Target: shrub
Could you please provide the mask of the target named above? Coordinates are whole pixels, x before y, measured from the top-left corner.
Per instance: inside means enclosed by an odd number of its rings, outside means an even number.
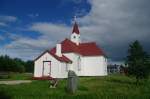
[[[6,93],[6,91],[2,90],[0,90],[0,99],[11,99],[11,96]]]

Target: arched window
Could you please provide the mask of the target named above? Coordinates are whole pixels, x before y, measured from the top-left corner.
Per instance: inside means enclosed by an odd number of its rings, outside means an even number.
[[[82,70],[81,69],[81,59],[79,55],[77,62],[78,60],[78,71]]]

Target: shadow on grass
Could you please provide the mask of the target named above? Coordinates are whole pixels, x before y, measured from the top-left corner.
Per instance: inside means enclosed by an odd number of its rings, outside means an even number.
[[[9,95],[8,95],[6,91],[2,90],[0,90],[0,99],[11,99],[13,98]]]
[[[135,85],[137,83],[134,81],[128,80],[124,80],[112,78],[113,79],[107,79],[106,81],[114,83],[125,84]]]
[[[131,79],[133,80],[129,79],[131,80],[127,79],[129,80],[125,79],[127,80],[122,79],[112,78],[111,79],[107,79],[106,81],[119,84],[125,84],[139,86],[145,85],[149,82],[146,80],[140,80],[138,83],[137,85],[136,79]]]
[[[78,90],[81,91],[88,91],[88,88],[84,86],[79,86]]]

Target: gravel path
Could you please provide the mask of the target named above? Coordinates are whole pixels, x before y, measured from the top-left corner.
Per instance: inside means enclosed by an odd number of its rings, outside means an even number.
[[[31,83],[33,81],[29,80],[13,80],[11,81],[0,81],[0,85],[1,84],[14,85],[24,83]]]

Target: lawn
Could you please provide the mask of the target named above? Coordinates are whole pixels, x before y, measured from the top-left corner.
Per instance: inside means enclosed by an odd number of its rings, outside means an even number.
[[[30,73],[15,73],[11,72],[13,73],[9,72],[11,73],[7,73],[4,75],[0,75],[0,81],[3,80],[28,80],[32,78],[32,74]]]
[[[34,80],[32,83],[16,85],[0,85],[0,90],[4,91],[6,95],[8,95],[12,97],[10,98],[17,99],[99,99],[97,98],[104,99],[139,99],[150,98],[150,81],[149,79],[146,83],[142,83],[138,86],[135,85],[135,79],[131,78],[121,75],[108,75],[110,76],[102,77],[80,77],[79,80],[79,85],[78,90],[74,95],[66,93],[66,81],[65,79],[60,81],[57,88],[52,88],[54,89],[49,88],[49,82],[47,81],[38,81]]]

